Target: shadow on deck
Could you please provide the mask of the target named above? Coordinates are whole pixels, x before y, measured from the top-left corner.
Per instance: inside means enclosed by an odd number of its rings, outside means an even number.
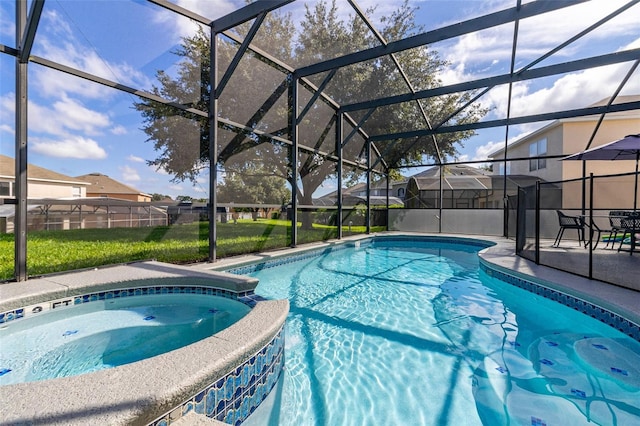
[[[624,287],[640,291],[640,252],[636,251],[632,255],[627,251],[618,252],[618,243],[614,249],[604,247],[601,242],[592,252],[592,269],[591,278]],[[589,277],[589,249],[581,245],[575,240],[563,240],[559,247],[553,247],[553,240],[540,240],[540,264],[582,276]],[[526,259],[535,260],[535,246],[532,244],[525,247],[522,254]]]

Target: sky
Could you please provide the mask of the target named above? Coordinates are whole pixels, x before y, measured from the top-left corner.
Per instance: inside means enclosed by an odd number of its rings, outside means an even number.
[[[189,182],[173,182],[168,174],[146,164],[157,155],[142,129],[142,117],[131,105],[138,100],[135,96],[31,64],[29,68],[29,162],[72,177],[99,171],[142,192],[199,198],[208,196],[208,175],[201,175],[194,186]],[[184,35],[194,34],[194,23],[142,0],[46,0],[32,53],[129,86],[147,90],[157,84],[156,72],[159,68],[175,74],[177,59],[173,53]],[[611,95],[631,66],[627,63],[514,84],[510,115],[517,116],[584,107]],[[505,73],[509,70],[514,27],[509,24],[430,45],[450,64],[439,77],[448,84]],[[620,0],[593,0],[586,3],[520,22],[515,68],[521,68],[626,3]],[[640,5],[635,5],[621,15],[558,52],[537,66],[541,66],[633,48],[640,48]],[[515,6],[516,0],[408,0],[416,9],[416,22],[428,30]],[[0,154],[14,157],[15,62],[9,55],[0,54]],[[488,154],[504,146],[506,133],[504,128],[481,130],[460,148],[457,161],[485,160]],[[225,15],[245,3],[237,0],[174,0],[177,4],[212,19]],[[1,0],[0,5],[0,43],[15,48],[14,0]],[[493,108],[485,120],[506,117],[509,88],[499,85],[482,98],[483,105]],[[401,0],[361,0],[357,3],[365,10],[378,4],[370,18],[376,26],[396,9]],[[510,128],[508,138],[511,143],[546,123],[534,123]],[[620,95],[640,94],[640,74],[637,70]],[[299,0],[284,8],[295,17],[304,13],[304,2]],[[353,13],[345,0],[337,0],[342,18]],[[327,181],[316,195],[333,190],[336,184]]]

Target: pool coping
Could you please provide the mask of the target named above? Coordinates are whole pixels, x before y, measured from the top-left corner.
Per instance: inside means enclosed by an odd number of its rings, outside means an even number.
[[[40,423],[74,425],[97,424],[147,425],[189,400],[262,349],[281,332],[289,309],[288,300],[256,301],[254,307],[244,318],[213,336],[176,350],[134,363],[82,375],[36,382],[0,386],[0,424],[35,424]],[[175,280],[188,276],[209,280],[211,286],[245,293],[254,288],[258,280],[221,272],[201,270],[192,267],[166,264],[159,262],[142,262],[32,279],[22,283],[11,283],[0,286],[0,312],[40,303],[50,300],[134,285],[141,280],[159,278]]]

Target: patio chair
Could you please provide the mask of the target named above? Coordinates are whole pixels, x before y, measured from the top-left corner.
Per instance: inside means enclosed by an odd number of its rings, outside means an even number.
[[[559,230],[553,245],[554,247],[558,247],[566,229],[576,229],[578,233],[579,243],[580,246],[584,242],[584,218],[580,216],[570,216],[566,215],[559,210],[556,210],[558,217],[560,229]]]
[[[591,227],[590,240],[593,245],[593,249],[596,249],[599,242],[600,242],[602,234],[608,234],[608,237],[604,237],[607,239],[607,245],[611,239],[612,240],[612,236],[615,232],[616,237],[618,231],[616,231],[612,228],[609,229],[605,228],[601,228],[595,221],[591,221]],[[585,248],[589,246],[589,241],[585,241]],[[598,236],[594,239],[593,237],[596,232]],[[614,235],[613,240],[616,240]]]
[[[606,244],[604,248],[606,249],[611,242],[611,249],[615,249],[615,243],[620,233],[624,233],[624,229],[622,226],[622,219],[628,216],[633,212],[627,211],[609,211],[609,217],[610,229],[608,230],[609,234],[606,238]]]
[[[631,255],[632,253],[637,250],[637,235],[640,231],[640,212],[630,212],[630,215],[622,218],[621,222],[621,226],[623,230],[623,234],[618,251],[629,251]],[[630,238],[629,242],[630,244],[630,249],[627,250],[622,248],[625,240],[628,234]]]

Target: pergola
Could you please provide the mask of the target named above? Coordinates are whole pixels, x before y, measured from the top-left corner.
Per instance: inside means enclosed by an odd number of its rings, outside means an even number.
[[[296,68],[254,43],[254,39],[268,14],[283,8],[294,0],[258,0],[214,21],[167,0],[147,0],[155,5],[196,22],[209,29],[211,38],[210,69],[211,98],[208,110],[197,109],[188,103],[180,103],[134,87],[130,87],[48,59],[32,55],[32,50],[45,0],[33,0],[29,12],[26,0],[17,0],[16,47],[0,45],[0,53],[16,57],[16,97],[15,155],[16,167],[15,204],[16,211],[15,234],[15,274],[18,281],[26,279],[27,171],[27,71],[30,64],[36,64],[174,108],[188,114],[205,118],[209,121],[211,147],[209,153],[210,175],[208,184],[210,217],[214,217],[219,203],[216,189],[219,178],[218,145],[222,128],[276,142],[289,148],[290,164],[298,165],[300,155],[319,155],[337,163],[337,203],[338,217],[342,215],[343,166],[355,168],[366,174],[367,189],[371,186],[373,173],[388,177],[390,171],[402,166],[389,156],[390,147],[400,141],[432,144],[435,158],[414,166],[442,166],[455,163],[440,152],[439,138],[449,133],[494,128],[505,128],[504,158],[496,161],[507,161],[507,145],[510,126],[554,120],[635,110],[640,110],[640,102],[614,103],[615,98],[640,63],[640,48],[618,51],[542,66],[538,64],[635,6],[640,0],[631,0],[614,12],[566,40],[560,40],[556,47],[523,66],[515,67],[520,24],[523,20],[581,4],[585,0],[541,0],[526,2],[515,0],[512,7],[393,41],[386,41],[356,0],[348,0],[352,13],[363,21],[378,41],[377,46]],[[410,77],[405,73],[400,53],[502,25],[513,25],[510,66],[508,72],[468,81],[422,89],[415,88]],[[631,63],[630,69],[607,105],[511,117],[512,86],[517,83],[619,63]],[[286,77],[287,84],[275,97],[286,90],[290,111],[287,133],[266,131],[251,125],[254,120],[244,121],[219,115],[219,101],[228,83],[236,71],[243,56],[249,54],[260,58]],[[337,72],[348,67],[381,59],[392,60],[398,74],[406,84],[406,92],[341,105],[332,98],[326,89]],[[377,109],[402,103],[414,103],[422,118],[422,127],[385,134],[369,134],[368,121]],[[309,146],[301,143],[300,132],[305,126],[305,118],[318,100],[331,106],[335,125],[335,149],[328,153],[321,145]],[[494,87],[508,85],[507,113],[505,117],[466,124],[451,124],[451,119],[476,103]],[[434,121],[431,111],[424,108],[420,101],[461,92],[473,92],[469,101],[443,120]],[[292,222],[297,223],[298,208],[305,208],[296,195],[299,182],[298,167],[291,167],[290,183],[293,195],[291,199]],[[216,41],[221,38],[238,46],[231,62],[222,66]],[[216,221],[211,219],[209,230],[209,259],[216,260]],[[357,152],[365,156],[348,157],[344,149],[356,139],[363,141],[365,147]],[[250,26],[244,38],[232,30],[242,24]],[[257,114],[266,114],[275,102],[262,104]],[[296,246],[297,228],[292,226],[291,245]],[[308,100],[300,95],[303,89],[312,93]],[[367,209],[371,208],[371,196],[367,190]],[[338,222],[338,237],[342,236],[342,224]],[[438,189],[442,198],[442,178]],[[504,192],[507,184],[504,176]]]

